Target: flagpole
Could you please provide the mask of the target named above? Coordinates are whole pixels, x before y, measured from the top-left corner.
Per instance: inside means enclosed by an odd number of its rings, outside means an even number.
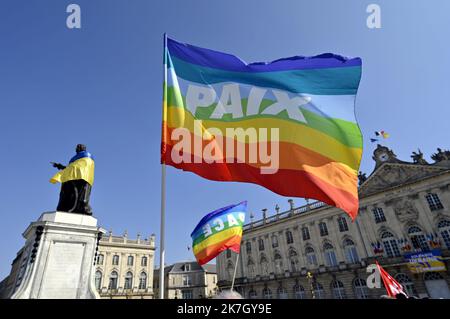
[[[237,255],[235,269],[234,268],[234,273],[232,281],[231,288],[230,290],[233,291],[235,280],[237,270],[238,262],[240,254],[238,253]]]
[[[165,208],[166,186],[166,166],[163,161],[161,164],[161,211],[160,234],[160,269],[159,274],[160,278],[159,291],[159,295],[160,299],[164,299],[164,275],[165,261],[164,263],[165,255]],[[164,32],[164,90],[166,89],[167,83],[167,36]],[[165,91],[163,94],[163,120],[165,120],[165,112],[166,112],[164,103],[167,103],[164,100],[166,96]],[[163,130],[162,136],[164,139],[165,134]]]

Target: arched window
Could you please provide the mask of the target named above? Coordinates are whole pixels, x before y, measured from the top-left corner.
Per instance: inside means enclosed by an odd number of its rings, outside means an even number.
[[[307,247],[306,247],[305,251],[307,259],[308,265],[313,266],[317,266],[317,259],[313,248],[309,246]]]
[[[145,272],[141,272],[139,279],[139,287],[137,288],[142,289],[146,289],[147,287],[147,274]]]
[[[326,236],[328,235],[328,231],[327,226],[325,222],[321,222],[317,225],[319,225],[319,229],[321,237],[322,236]]]
[[[133,274],[131,272],[127,272],[125,276],[124,290],[125,289],[130,289],[132,288]]]
[[[331,282],[331,287],[333,294],[334,299],[345,299],[345,295],[344,286],[342,282],[338,280],[333,280],[332,284]]]
[[[300,271],[299,270],[299,262],[298,258],[297,253],[294,249],[291,249],[289,252],[289,259],[291,267],[291,271],[294,272]]]
[[[441,236],[444,242],[447,249],[450,249],[450,221],[446,220],[443,220],[438,223],[438,228]]]
[[[278,274],[281,274],[283,270],[282,258],[280,254],[279,253],[275,253],[274,259],[275,265],[275,269]]]
[[[344,217],[340,217],[337,219],[340,232],[343,232],[348,231],[348,226],[345,218]]]
[[[141,266],[146,267],[148,262],[148,258],[145,256],[141,258]]]
[[[401,256],[397,241],[392,233],[386,231],[381,234],[381,238],[383,243],[384,249],[384,251],[387,257],[391,258],[393,257],[397,257]]]
[[[325,295],[324,296],[324,291],[323,287],[320,283],[316,281],[315,283],[314,281],[312,285],[314,293],[314,298],[317,299],[324,299]]]
[[[272,247],[274,248],[278,247],[278,237],[276,235],[272,235],[271,239],[272,241]]]
[[[118,274],[116,271],[112,271],[109,278],[109,284],[108,289],[113,290],[117,289],[118,283]]]
[[[99,254],[97,257],[97,265],[103,265],[104,261],[104,256],[103,254]]]
[[[251,254],[252,249],[251,248],[251,242],[249,241],[247,242],[246,243],[246,250],[247,254]]]
[[[297,299],[305,299],[305,291],[304,287],[298,284],[295,284],[293,288],[294,294],[294,298]]]
[[[114,255],[112,259],[112,265],[119,265],[119,255]]]
[[[286,243],[289,244],[293,244],[293,236],[291,231],[287,231],[286,234]]]
[[[428,251],[429,249],[428,242],[420,227],[416,226],[412,226],[408,229],[408,233],[410,237],[413,247],[417,250]]]
[[[133,266],[134,262],[134,257],[132,256],[128,256],[127,263],[128,266]]]
[[[346,258],[348,263],[357,263],[359,262],[359,258],[356,247],[354,243],[351,239],[348,238],[344,240],[344,247]]]
[[[356,297],[358,299],[367,299],[368,297],[368,290],[365,279],[360,278],[356,278],[353,283],[354,288]]]
[[[267,288],[264,288],[262,292],[263,298],[264,299],[272,299],[272,293],[270,289],[266,287]]]
[[[395,275],[395,279],[401,284],[408,296],[412,296],[417,294],[416,293],[413,282],[411,280],[406,274],[400,273]]]
[[[333,266],[337,266],[337,260],[335,252],[333,246],[329,243],[325,243],[323,248],[324,250],[325,260],[327,265],[333,267]]]
[[[97,290],[100,290],[101,289],[102,279],[102,272],[98,270],[95,273],[95,286]]]
[[[251,289],[249,292],[249,299],[257,299],[257,292],[255,290]]]
[[[438,195],[435,193],[429,193],[426,195],[426,199],[428,203],[430,210],[433,211],[439,210],[443,209],[443,206],[440,200]]]
[[[286,289],[281,286],[277,289],[278,299],[288,299],[288,294]]]

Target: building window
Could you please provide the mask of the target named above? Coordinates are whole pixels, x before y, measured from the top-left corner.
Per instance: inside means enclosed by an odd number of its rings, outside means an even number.
[[[97,257],[97,265],[103,265],[104,261],[104,256],[103,254],[99,254]]]
[[[305,290],[303,286],[296,284],[293,288],[294,294],[294,298],[297,299],[305,299]]]
[[[442,275],[436,272],[427,272],[426,274],[425,272],[424,279],[426,281],[441,280],[443,279]]]
[[[118,285],[118,273],[115,271],[113,271],[110,276],[109,281],[108,289],[112,290],[116,290]]]
[[[147,281],[147,274],[144,272],[143,271],[140,275],[139,280],[139,287],[137,288],[142,289],[146,289]]]
[[[305,249],[305,251],[307,259],[308,265],[313,266],[317,266],[317,259],[313,248],[309,246]]]
[[[248,274],[250,278],[253,278],[255,273],[255,268],[253,260],[250,258],[249,257],[247,264],[247,268]]]
[[[134,262],[134,257],[132,256],[128,256],[127,261],[127,265],[129,266],[133,266]]]
[[[258,242],[259,247],[259,251],[263,251],[264,249],[264,241],[263,239],[259,239]]]
[[[285,288],[284,288],[280,286],[277,291],[278,297],[278,299],[288,299],[288,294]]]
[[[191,265],[189,264],[184,264],[182,268],[183,271],[188,272],[191,270]],[[231,255],[230,250],[227,250],[227,255],[228,255],[229,252]],[[230,258],[230,256],[227,256],[228,257],[226,258]]]
[[[338,221],[338,224],[340,232],[343,232],[348,231],[348,226],[345,218],[343,217],[339,217],[337,221]]]
[[[348,263],[357,263],[359,262],[359,258],[356,247],[353,241],[347,238],[347,239],[344,240],[344,247],[346,258]]]
[[[368,292],[366,282],[364,279],[360,278],[356,278],[353,283],[356,297],[358,299],[367,299],[368,297]]]
[[[450,221],[446,220],[445,220],[438,222],[438,227],[439,231],[447,249],[450,249]]]
[[[257,293],[256,291],[252,289],[252,290],[249,291],[249,299],[257,299]]]
[[[294,240],[293,242],[293,236],[291,231],[287,231],[286,234],[286,243],[289,244],[293,244]]]
[[[408,233],[410,237],[413,247],[417,250],[428,251],[429,249],[428,242],[424,234],[423,234],[421,229],[417,226],[413,226],[408,229]]]
[[[272,299],[272,293],[270,289],[268,288],[264,288],[262,292],[263,298],[264,299]]]
[[[332,290],[334,299],[345,299],[345,295],[344,286],[342,282],[338,280],[334,280],[331,285]]]
[[[119,255],[114,255],[112,259],[112,265],[119,265]]]
[[[324,250],[326,264],[331,267],[337,266],[337,260],[335,252],[333,246],[329,243],[325,243],[323,248]]]
[[[102,272],[98,270],[97,270],[95,274],[95,286],[97,290],[100,290],[101,289],[102,279]]]
[[[372,211],[374,215],[375,222],[378,223],[385,222],[386,220],[384,213],[382,208],[378,207],[374,207]]]
[[[314,295],[315,299],[324,299],[325,296],[323,286],[318,282],[316,281],[312,283],[313,291],[314,291]]]
[[[251,242],[246,242],[246,250],[247,254],[251,254],[252,249],[251,248]]]
[[[322,236],[326,236],[328,235],[328,231],[327,226],[325,222],[321,222],[319,223],[319,227],[320,235]]]
[[[131,272],[127,272],[125,276],[124,290],[125,289],[132,289],[133,274]]]
[[[383,232],[381,236],[385,252],[387,257],[392,258],[401,256],[397,241],[393,235],[392,233],[385,231],[387,232]]]
[[[429,193],[426,195],[426,199],[428,203],[430,210],[433,211],[439,210],[443,209],[443,206],[437,194],[433,193]]]
[[[226,251],[226,258],[231,258],[231,251],[232,250],[228,249]]]
[[[274,235],[271,237],[272,245],[273,248],[277,248],[278,246],[278,237],[275,235]]]
[[[141,266],[145,267],[147,266],[148,258],[144,256],[144,257],[141,258]]]
[[[187,275],[183,275],[182,279],[183,281],[183,286],[189,286],[191,285],[191,281],[189,276]]]
[[[401,284],[404,290],[408,296],[412,296],[416,295],[416,291],[414,285],[414,284],[409,277],[405,274],[400,273],[400,274],[395,275],[395,279]]]
[[[303,240],[309,240],[310,238],[309,230],[308,227],[304,226],[306,227],[302,227],[302,236]]]
[[[182,298],[185,299],[193,299],[193,294],[192,290],[182,290]]]

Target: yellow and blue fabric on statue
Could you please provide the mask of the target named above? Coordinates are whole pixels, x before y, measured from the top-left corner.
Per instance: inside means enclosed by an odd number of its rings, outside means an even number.
[[[94,160],[91,154],[87,151],[83,151],[76,154],[70,161],[68,166],[64,169],[55,174],[50,180],[51,183],[55,183],[59,182],[62,183],[72,180],[84,180],[92,186],[94,181],[94,169],[95,165]]]

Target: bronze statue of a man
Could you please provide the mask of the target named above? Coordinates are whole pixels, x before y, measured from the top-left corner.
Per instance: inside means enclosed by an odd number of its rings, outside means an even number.
[[[86,146],[82,144],[78,144],[76,148],[76,155],[71,158],[67,167],[59,163],[52,163],[53,167],[58,168],[60,171],[53,176],[50,180],[51,183],[61,182],[61,188],[59,202],[57,207],[57,211],[60,211],[88,215],[92,215],[92,210],[89,204],[90,194],[94,179],[94,172],[95,164],[92,155],[86,151]]]

